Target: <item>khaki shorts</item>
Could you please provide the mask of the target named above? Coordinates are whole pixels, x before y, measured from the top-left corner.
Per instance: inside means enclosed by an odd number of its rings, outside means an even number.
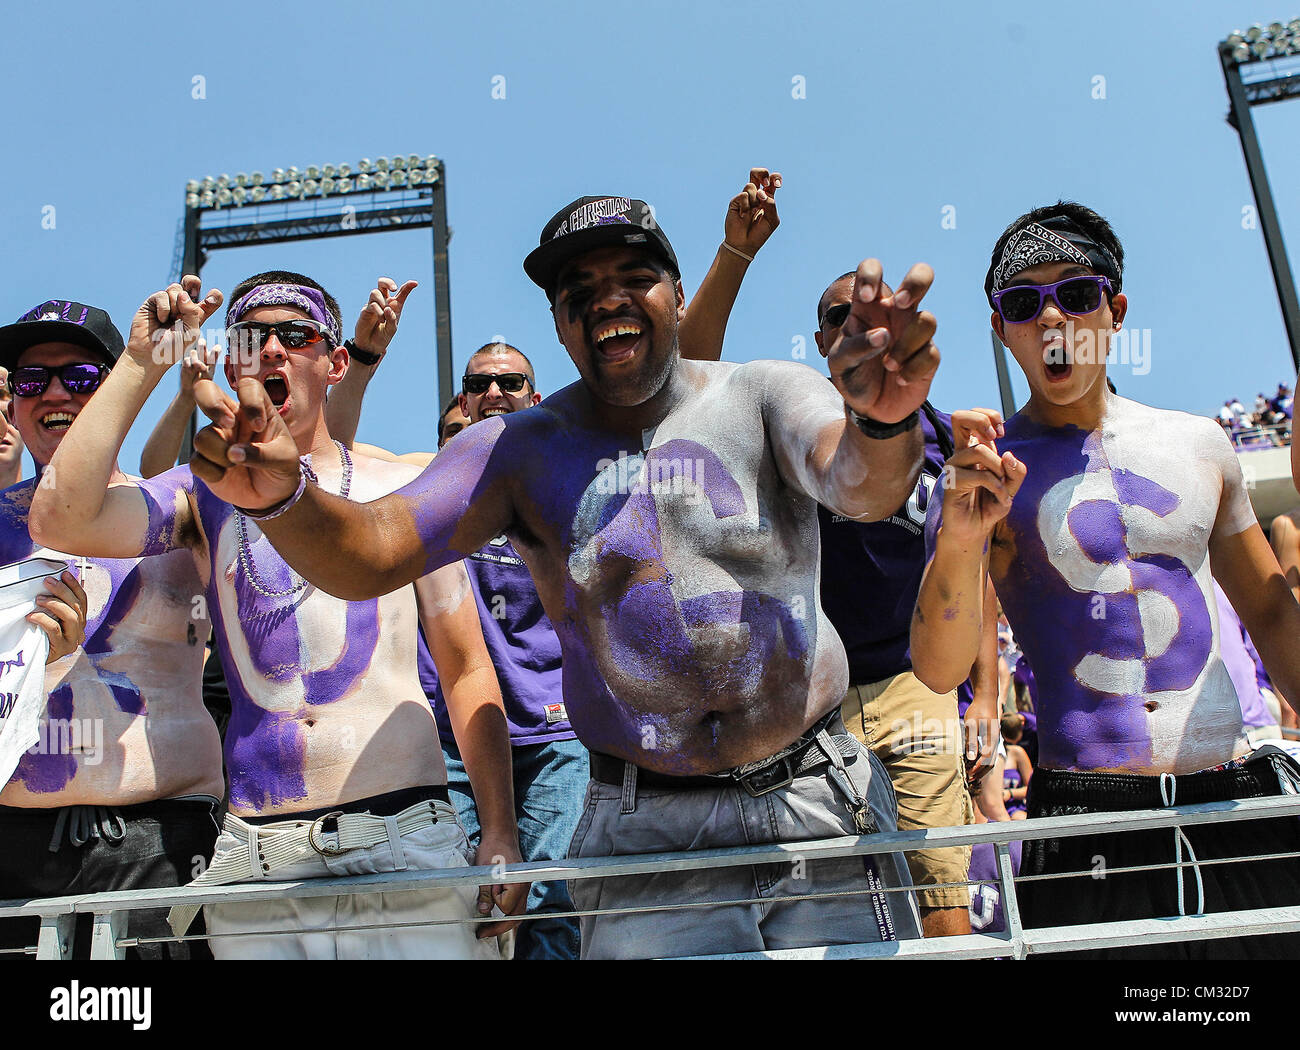
[[[962,731],[954,693],[943,695],[930,691],[909,671],[875,683],[851,686],[842,705],[843,721],[850,732],[870,748],[889,773],[897,798],[899,831],[973,824],[974,812],[965,777]],[[970,890],[964,885],[926,889],[943,883],[963,883],[968,878],[971,850],[970,846],[918,850],[905,854],[921,908],[968,908]]]

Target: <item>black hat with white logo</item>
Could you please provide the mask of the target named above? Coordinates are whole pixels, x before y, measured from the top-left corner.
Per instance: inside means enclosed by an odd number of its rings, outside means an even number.
[[[49,342],[64,342],[82,346],[101,355],[107,364],[114,365],[124,349],[124,340],[106,311],[73,301],[49,300],[30,310],[13,323],[0,328],[0,366],[13,370],[24,351],[32,346]]]
[[[524,261],[524,268],[528,276],[553,299],[558,274],[566,264],[577,256],[599,248],[624,245],[644,249],[659,257],[677,276],[680,272],[674,250],[658,223],[652,207],[644,201],[614,196],[586,196],[576,200],[555,214],[542,229],[539,247],[531,252]]]

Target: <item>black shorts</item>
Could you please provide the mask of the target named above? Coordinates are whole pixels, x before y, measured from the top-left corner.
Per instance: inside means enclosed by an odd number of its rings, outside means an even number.
[[[1179,881],[1175,868],[1125,873],[1114,869],[1192,860],[1185,843],[1178,859],[1173,828],[1025,841],[1020,876],[1082,872],[1085,876],[1016,884],[1025,928],[1035,928],[1179,916]],[[1300,852],[1300,817],[1190,825],[1182,828],[1199,867],[1182,868],[1183,912],[1196,915],[1199,899],[1196,874],[1199,869],[1205,913],[1300,905],[1300,858],[1238,863],[1207,863],[1224,859]],[[1040,768],[1032,777],[1028,798],[1030,818],[1163,807],[1159,776],[1083,773]],[[1285,793],[1279,777],[1300,786],[1300,769],[1281,750],[1264,748],[1239,767],[1176,776],[1174,805],[1276,796]],[[1300,933],[1137,946],[1047,955],[1075,958],[1182,959],[1300,958]]]
[[[164,800],[132,806],[110,807],[79,806],[39,809],[0,806],[0,900],[9,901],[110,891],[181,886],[198,876],[210,861],[219,826],[219,802],[197,798]],[[126,950],[127,959],[212,958],[205,940],[140,945]],[[40,919],[34,917],[0,920],[0,948],[32,947],[37,943]],[[164,909],[130,911],[126,931],[128,937],[172,937]],[[88,958],[93,915],[77,916],[72,957]],[[24,958],[20,955],[5,954],[0,959]]]

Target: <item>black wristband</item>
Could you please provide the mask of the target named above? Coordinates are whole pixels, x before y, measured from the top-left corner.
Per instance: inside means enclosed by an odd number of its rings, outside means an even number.
[[[915,410],[908,417],[894,424],[885,424],[858,414],[846,404],[846,410],[850,418],[864,435],[870,438],[880,440],[888,439],[906,432],[916,427],[919,422],[919,411]]]
[[[344,342],[344,347],[348,350],[350,357],[367,366],[374,366],[385,356],[381,353],[377,353],[361,350],[351,338]]]

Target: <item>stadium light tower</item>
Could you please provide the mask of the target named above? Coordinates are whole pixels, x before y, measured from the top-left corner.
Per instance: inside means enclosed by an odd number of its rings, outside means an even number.
[[[1294,365],[1300,372],[1300,306],[1251,113],[1251,107],[1300,96],[1300,18],[1285,24],[1275,22],[1266,27],[1257,24],[1244,32],[1234,32],[1217,45],[1229,100],[1228,123],[1238,132],[1277,290]]]
[[[258,171],[188,181],[180,263],[180,274],[200,274],[209,253],[217,249],[423,228],[432,228],[437,373],[436,409],[454,394],[452,364],[445,165],[439,157],[414,155],[360,159],[354,170],[350,164],[277,168],[267,176]],[[181,457],[188,461],[194,432],[193,418]]]

